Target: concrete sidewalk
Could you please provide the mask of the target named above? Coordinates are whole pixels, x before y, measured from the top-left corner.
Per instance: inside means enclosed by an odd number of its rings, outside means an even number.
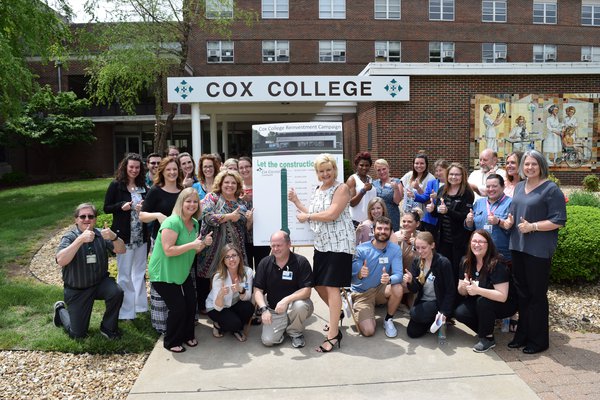
[[[260,343],[260,326],[250,326],[248,342],[240,343],[231,334],[219,339],[212,337],[209,321],[203,317],[195,332],[200,345],[181,354],[172,354],[162,347],[162,338],[158,341],[129,395],[128,399],[264,399],[276,398],[295,399],[329,399],[342,396],[351,400],[373,397],[388,398],[492,399],[539,399],[536,395],[511,368],[492,351],[482,354],[473,353],[472,347],[476,342],[475,335],[462,325],[448,328],[448,344],[438,346],[436,335],[429,334],[419,339],[409,339],[406,335],[407,316],[398,312],[395,319],[399,334],[397,338],[389,339],[384,334],[381,321],[385,313],[385,308],[378,308],[377,332],[374,337],[366,338],[356,335],[352,321],[344,318],[342,347],[331,353],[321,354],[314,351],[324,338],[322,328],[326,321],[327,309],[313,290],[315,312],[309,320],[305,335],[307,346],[302,349],[293,349],[288,337],[279,347],[267,348]]]

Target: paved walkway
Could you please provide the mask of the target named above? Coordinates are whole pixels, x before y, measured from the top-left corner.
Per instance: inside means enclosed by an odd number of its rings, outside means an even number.
[[[435,335],[429,334],[419,339],[409,339],[406,335],[407,315],[398,312],[395,319],[399,334],[397,338],[389,339],[384,335],[381,323],[385,310],[379,307],[376,335],[370,338],[358,337],[349,319],[344,320],[342,348],[328,354],[319,354],[313,350],[324,339],[322,329],[328,311],[314,291],[315,312],[308,322],[306,334],[307,348],[293,349],[288,338],[279,347],[267,348],[260,343],[260,327],[250,327],[248,342],[240,343],[228,335],[219,339],[212,337],[208,320],[202,318],[196,330],[199,346],[181,354],[173,354],[163,348],[162,339],[158,341],[129,395],[128,399],[268,399],[276,397],[283,399],[328,399],[342,397],[347,399],[386,398],[495,399],[599,399],[600,335],[552,333],[550,351],[528,357],[519,351],[505,348],[512,334],[496,333],[497,348],[481,355],[471,350],[476,341],[473,333],[461,324],[448,328],[448,344],[439,347]],[[313,257],[307,249],[299,249],[310,261]]]

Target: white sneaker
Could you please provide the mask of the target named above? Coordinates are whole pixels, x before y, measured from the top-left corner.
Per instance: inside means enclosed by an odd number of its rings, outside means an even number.
[[[383,321],[383,324],[386,336],[390,338],[393,338],[397,336],[397,330],[394,323],[392,318]]]

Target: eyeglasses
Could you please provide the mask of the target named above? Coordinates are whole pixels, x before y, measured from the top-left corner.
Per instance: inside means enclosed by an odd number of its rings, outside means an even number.
[[[179,155],[179,153],[171,153],[167,155],[170,157],[178,157]]]
[[[97,217],[94,215],[79,215],[78,218],[82,220],[88,219],[89,220],[95,219]]]
[[[463,174],[459,173],[449,173],[448,176],[460,176]]]
[[[214,169],[214,166],[212,165],[206,165],[201,167],[203,168],[201,169]]]
[[[488,242],[483,240],[471,240],[471,244],[482,245],[487,245]]]
[[[150,165],[158,165],[161,163],[159,162],[149,162]]]
[[[226,255],[224,258],[228,260],[235,259],[239,257],[237,254],[232,254],[234,255]]]

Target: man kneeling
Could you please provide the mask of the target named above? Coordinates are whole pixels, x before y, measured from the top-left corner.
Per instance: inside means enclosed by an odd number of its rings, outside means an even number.
[[[284,331],[291,337],[293,347],[300,348],[305,346],[304,331],[304,321],[313,314],[313,305],[310,297],[313,280],[312,270],[308,261],[305,257],[291,252],[291,243],[289,235],[283,231],[277,231],[270,237],[271,255],[262,259],[257,267],[254,282],[254,293],[256,304],[262,314],[262,332],[261,339],[264,345],[269,346],[281,343],[284,339]]]
[[[403,294],[402,281],[403,271],[401,246],[389,242],[392,231],[391,219],[384,217],[380,217],[375,220],[374,239],[357,246],[353,263],[352,290],[353,311],[355,317],[359,324],[359,329],[363,336],[372,336],[375,332],[375,318],[374,309],[377,304],[387,304],[387,314],[383,323],[386,337],[397,337],[397,330],[393,321],[393,316],[399,305]]]

